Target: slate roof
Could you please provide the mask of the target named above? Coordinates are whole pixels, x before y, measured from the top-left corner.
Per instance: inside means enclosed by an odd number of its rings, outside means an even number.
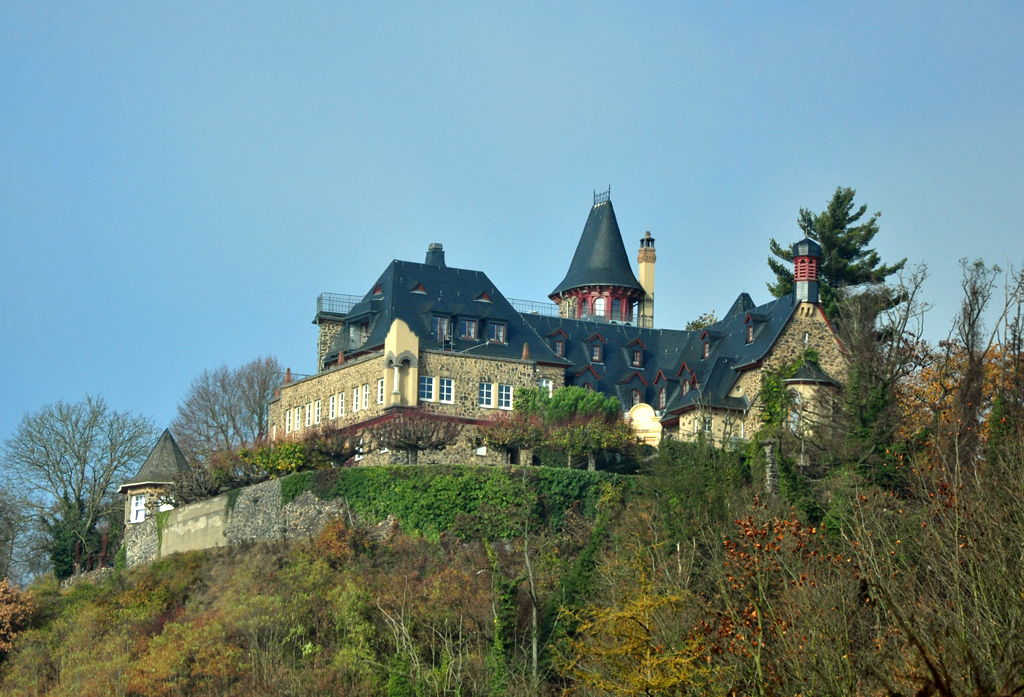
[[[191,471],[191,468],[168,429],[165,429],[155,446],[139,470],[137,474],[119,487],[119,493],[128,486],[149,483],[171,484],[176,474]]]
[[[756,367],[775,342],[797,307],[792,294],[755,307],[747,294],[742,293],[725,318],[701,330],[692,331],[642,328],[633,326],[531,315],[522,316],[551,346],[556,339],[565,340],[565,356],[572,364],[566,371],[566,384],[581,386],[589,384],[596,390],[619,399],[628,408],[630,390],[639,389],[642,402],[657,407],[659,390],[665,386],[667,403],[661,420],[667,421],[690,409],[700,406],[744,410],[750,406],[746,396],[730,396],[729,391],[743,370]],[[632,350],[638,338],[643,345],[643,364],[641,368],[631,366]],[[601,362],[591,362],[590,346],[604,339]],[[747,343],[747,326],[753,326],[752,343]],[[709,357],[703,358],[705,340],[709,343]],[[689,383],[692,389],[684,389],[684,383]]]
[[[573,258],[566,276],[550,295],[554,297],[567,290],[584,286],[605,285],[635,289],[642,292],[642,288],[635,277],[626,252],[611,201],[596,202],[589,215]]]
[[[345,324],[324,357],[325,366],[335,364],[341,351],[349,358],[381,349],[394,319],[402,319],[419,338],[421,349],[441,349],[469,355],[522,359],[524,343],[528,346],[531,360],[554,365],[567,365],[567,361],[555,355],[549,347],[524,320],[484,273],[440,265],[393,260],[358,303],[345,315]],[[434,333],[433,320],[437,316],[448,317],[451,323],[451,340],[442,344]],[[461,339],[459,322],[462,318],[478,321],[477,339]],[[506,342],[488,343],[489,328],[492,323],[506,324]],[[357,325],[368,324],[368,333],[364,341],[359,341]]]

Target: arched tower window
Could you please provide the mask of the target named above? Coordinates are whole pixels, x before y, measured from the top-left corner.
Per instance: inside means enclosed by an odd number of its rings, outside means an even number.
[[[593,314],[602,317],[606,316],[606,302],[605,298],[596,298],[593,302]]]
[[[621,299],[617,298],[613,298],[611,304],[611,310],[612,320],[618,321],[622,320],[622,303]]]

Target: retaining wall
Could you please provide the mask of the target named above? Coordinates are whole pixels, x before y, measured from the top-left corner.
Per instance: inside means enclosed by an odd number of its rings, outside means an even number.
[[[173,553],[246,543],[308,538],[314,536],[333,518],[341,516],[345,512],[340,502],[321,501],[307,491],[282,507],[280,480],[269,480],[243,489],[191,504],[148,518],[144,523],[126,525],[125,534],[127,566],[136,566]]]

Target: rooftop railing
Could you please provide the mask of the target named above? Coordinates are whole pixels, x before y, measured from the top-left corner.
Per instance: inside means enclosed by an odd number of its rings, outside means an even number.
[[[317,315],[325,313],[330,314],[344,315],[348,313],[354,305],[362,300],[362,296],[332,293],[320,293],[317,299]]]
[[[508,298],[509,302],[513,308],[522,314],[537,314],[545,316],[555,317],[559,317],[559,310],[558,305],[551,303],[538,302],[518,299]]]

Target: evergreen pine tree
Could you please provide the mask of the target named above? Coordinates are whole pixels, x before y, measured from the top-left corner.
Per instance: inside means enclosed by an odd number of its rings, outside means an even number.
[[[878,283],[905,267],[906,258],[892,265],[882,264],[876,251],[868,246],[879,231],[877,219],[882,214],[876,213],[865,222],[858,224],[867,210],[866,204],[854,209],[855,189],[838,187],[823,213],[816,213],[801,207],[797,223],[804,235],[818,242],[822,249],[820,265],[820,301],[828,316],[835,317],[841,295],[845,289],[868,283]],[[774,239],[770,239],[770,249],[775,258],[769,258],[768,263],[776,278],[775,282],[767,284],[770,291],[777,298],[793,292],[792,250],[790,246],[784,247]]]

